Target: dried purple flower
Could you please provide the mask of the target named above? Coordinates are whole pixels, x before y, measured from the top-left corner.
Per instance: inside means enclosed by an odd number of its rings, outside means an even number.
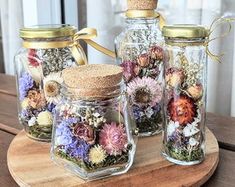
[[[70,144],[66,146],[65,147],[66,152],[72,157],[78,158],[84,161],[87,161],[88,159],[88,154],[90,147],[90,145],[85,142],[86,141],[76,139],[75,141],[74,141]]]
[[[144,119],[142,118],[150,118],[156,116],[158,112],[159,112],[161,108],[160,104],[156,104],[156,105],[152,107],[150,106],[146,107],[148,108],[144,107],[141,107],[137,105],[132,105],[132,108],[135,120],[138,122],[140,122]]]
[[[77,119],[75,118],[69,118],[65,120],[64,120],[57,126],[55,136],[57,144],[62,145],[64,146],[72,143],[72,139],[73,135],[72,133],[71,126],[76,123],[77,123]]]
[[[19,93],[20,97],[19,95],[20,100],[22,100],[26,97],[29,90],[33,87],[34,83],[34,81],[30,75],[31,74],[29,74],[25,72],[24,72],[20,78],[19,79]]]

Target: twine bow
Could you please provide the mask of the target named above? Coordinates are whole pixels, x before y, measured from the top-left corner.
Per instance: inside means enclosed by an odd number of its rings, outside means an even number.
[[[27,48],[38,49],[42,49],[59,48],[70,47],[71,52],[76,62],[80,65],[87,64],[87,59],[84,51],[82,47],[79,42],[81,40],[85,41],[88,44],[97,50],[113,58],[115,58],[115,53],[112,51],[102,46],[91,40],[92,39],[96,37],[97,37],[97,30],[93,28],[84,28],[76,33],[72,38],[72,40],[68,41],[35,41],[24,41],[23,43],[23,47]]]
[[[210,51],[209,48],[209,43],[212,41],[226,37],[230,32],[232,28],[231,22],[235,21],[235,18],[229,18],[221,17],[216,19],[215,19],[210,26],[210,27],[208,31],[207,39],[204,44],[204,45],[206,48],[206,52],[210,58],[214,61],[221,63],[221,57],[225,54],[223,53],[219,54],[215,54]],[[227,31],[221,35],[217,37],[210,39],[210,37],[217,28],[223,24],[227,24]]]
[[[127,10],[126,12],[126,16],[130,18],[144,18],[148,17],[157,18],[159,19],[159,24],[161,31],[162,29],[165,24],[165,20],[163,16],[158,12],[156,12],[153,10]]]

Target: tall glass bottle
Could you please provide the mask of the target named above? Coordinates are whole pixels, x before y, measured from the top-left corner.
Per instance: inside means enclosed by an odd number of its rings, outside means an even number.
[[[154,11],[157,5],[157,1],[150,0],[146,1],[128,0],[128,9],[126,13],[126,26],[122,33],[115,39],[115,47],[118,65],[124,68],[124,79],[127,86],[127,90],[137,126],[139,129],[139,136],[148,136],[156,134],[160,132],[162,128],[162,107],[163,85],[163,61],[164,56],[162,47],[163,41],[159,25],[159,20]]]
[[[163,34],[165,38],[166,45],[165,49],[168,57],[165,63],[165,88],[164,101],[165,115],[163,147],[163,154],[168,160],[177,164],[186,165],[191,165],[199,163],[204,160],[205,152],[205,120],[206,98],[207,57],[205,43],[208,35],[207,31],[204,27],[195,25],[174,25],[172,26],[167,26],[163,27]]]

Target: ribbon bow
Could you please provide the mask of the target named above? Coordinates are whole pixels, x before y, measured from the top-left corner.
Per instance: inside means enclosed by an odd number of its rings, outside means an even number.
[[[38,49],[42,49],[59,48],[70,47],[71,52],[76,62],[80,65],[87,64],[87,58],[85,53],[82,47],[79,42],[81,40],[85,41],[88,44],[97,50],[113,58],[115,58],[115,53],[112,51],[102,46],[91,40],[92,39],[96,37],[97,37],[97,30],[93,28],[84,28],[76,33],[72,38],[72,40],[68,41],[32,41],[23,41],[23,47],[27,48]]]
[[[221,58],[224,54],[225,53],[220,54],[216,54],[212,53],[209,49],[209,43],[217,39],[226,37],[230,32],[232,28],[231,22],[235,21],[235,18],[229,18],[221,17],[216,19],[215,19],[210,26],[210,28],[208,30],[207,40],[205,42],[206,52],[210,58],[214,61],[221,63]],[[210,37],[213,33],[221,24],[227,24],[227,31],[220,36],[210,39]]]
[[[78,64],[87,64],[87,59],[84,51],[79,42],[79,40],[83,40],[84,41],[91,46],[97,50],[113,58],[115,58],[115,53],[112,51],[102,46],[91,40],[92,39],[96,37],[97,37],[97,30],[93,28],[85,28],[77,32],[73,37],[73,43],[69,46],[71,46],[71,51],[74,57]]]

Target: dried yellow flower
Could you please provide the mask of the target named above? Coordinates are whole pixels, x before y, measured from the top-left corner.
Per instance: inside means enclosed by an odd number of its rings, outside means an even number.
[[[47,126],[52,125],[53,121],[53,116],[51,112],[47,111],[42,111],[44,112],[40,112],[38,115],[37,120],[38,125],[43,126]]]
[[[94,164],[98,164],[104,161],[106,158],[107,157],[106,152],[100,145],[97,145],[95,146],[90,149],[89,156],[89,160]]]

